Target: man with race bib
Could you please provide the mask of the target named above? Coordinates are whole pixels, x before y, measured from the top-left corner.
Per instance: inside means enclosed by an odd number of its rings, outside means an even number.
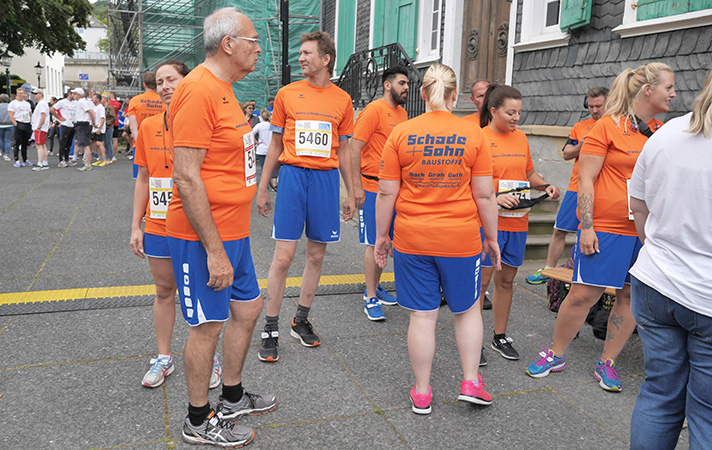
[[[320,342],[307,318],[318,286],[326,244],[340,241],[340,219],[339,215],[340,189],[339,170],[344,180],[348,194],[344,207],[343,220],[351,220],[356,209],[351,174],[351,163],[348,139],[353,133],[353,110],[351,96],[329,81],[335,61],[335,44],[327,33],[315,32],[302,35],[299,61],[303,73],[307,78],[284,87],[277,92],[271,123],[273,133],[257,195],[258,212],[266,217],[272,209],[267,191],[269,180],[279,160],[283,165],[280,171],[279,189],[276,200],[272,238],[276,240],[274,256],[268,275],[266,321],[258,357],[262,362],[278,361],[279,313],[284,293],[287,275],[300,239],[305,228],[307,238],[305,267],[302,279],[298,309],[291,323],[291,336],[299,340],[304,347],[317,347]]]

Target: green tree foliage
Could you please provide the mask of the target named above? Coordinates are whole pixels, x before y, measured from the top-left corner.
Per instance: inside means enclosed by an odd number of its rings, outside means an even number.
[[[85,44],[79,34],[75,32],[74,27],[84,28],[88,27],[88,17],[92,11],[92,5],[86,0],[3,0],[0,18],[0,47],[5,48],[14,55],[23,55],[26,47],[38,47],[42,53],[51,54],[59,52],[68,56],[73,56],[75,50],[85,49]]]
[[[107,23],[108,2],[105,0],[97,0],[93,5],[93,9],[92,14],[100,21],[105,24]]]

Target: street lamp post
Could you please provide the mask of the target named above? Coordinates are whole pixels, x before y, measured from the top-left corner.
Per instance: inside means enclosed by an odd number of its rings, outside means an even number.
[[[43,66],[41,65],[39,61],[38,62],[36,66],[34,66],[37,75],[38,83],[38,89],[42,88],[41,87],[41,82],[40,84]]]
[[[11,88],[10,69],[12,61],[12,57],[7,50],[0,56],[0,64],[5,68],[7,88],[7,93],[9,97],[11,94]]]

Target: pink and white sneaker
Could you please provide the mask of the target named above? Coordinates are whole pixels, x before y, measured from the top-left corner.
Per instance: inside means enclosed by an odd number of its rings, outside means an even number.
[[[484,390],[486,385],[482,382],[481,374],[478,373],[478,384],[476,387],[474,382],[470,380],[463,380],[461,384],[461,390],[457,400],[485,406],[492,404],[492,396]]]
[[[415,384],[410,392],[410,398],[412,405],[412,410],[414,413],[423,415],[430,414],[432,410],[431,404],[432,400],[432,387],[429,387],[429,392],[426,394],[420,394],[416,392]]]

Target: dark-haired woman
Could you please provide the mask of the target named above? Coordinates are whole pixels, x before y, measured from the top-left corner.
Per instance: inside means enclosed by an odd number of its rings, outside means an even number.
[[[136,141],[134,161],[138,168],[134,196],[132,227],[130,244],[135,254],[142,258],[148,257],[156,288],[156,297],[154,303],[154,323],[158,348],[158,357],[151,359],[151,367],[142,379],[142,385],[151,388],[159,387],[168,375],[174,371],[173,358],[170,350],[175,318],[175,299],[176,285],[166,236],[165,221],[168,204],[171,198],[173,158],[172,153],[172,136],[167,127],[166,112],[146,118],[141,124]],[[190,70],[183,62],[171,60],[160,65],[156,70],[157,92],[165,104],[169,106],[174,90]],[[219,386],[221,370],[216,356],[210,383],[211,388]],[[141,223],[145,216],[145,231],[141,230]]]
[[[486,92],[480,121],[486,143],[490,149],[492,159],[494,186],[499,211],[498,224],[498,241],[501,253],[502,270],[494,274],[494,292],[493,296],[494,332],[491,347],[505,358],[511,360],[519,360],[519,355],[512,345],[512,339],[506,334],[513,293],[513,281],[519,267],[523,261],[528,229],[528,208],[516,208],[522,200],[530,200],[530,186],[539,186],[537,190],[544,191],[553,199],[559,198],[559,189],[553,185],[547,185],[546,181],[534,170],[527,139],[524,133],[516,127],[521,115],[522,101],[521,93],[513,87],[504,85],[491,85]],[[494,270],[491,261],[486,257],[483,263],[481,296],[486,291]]]

